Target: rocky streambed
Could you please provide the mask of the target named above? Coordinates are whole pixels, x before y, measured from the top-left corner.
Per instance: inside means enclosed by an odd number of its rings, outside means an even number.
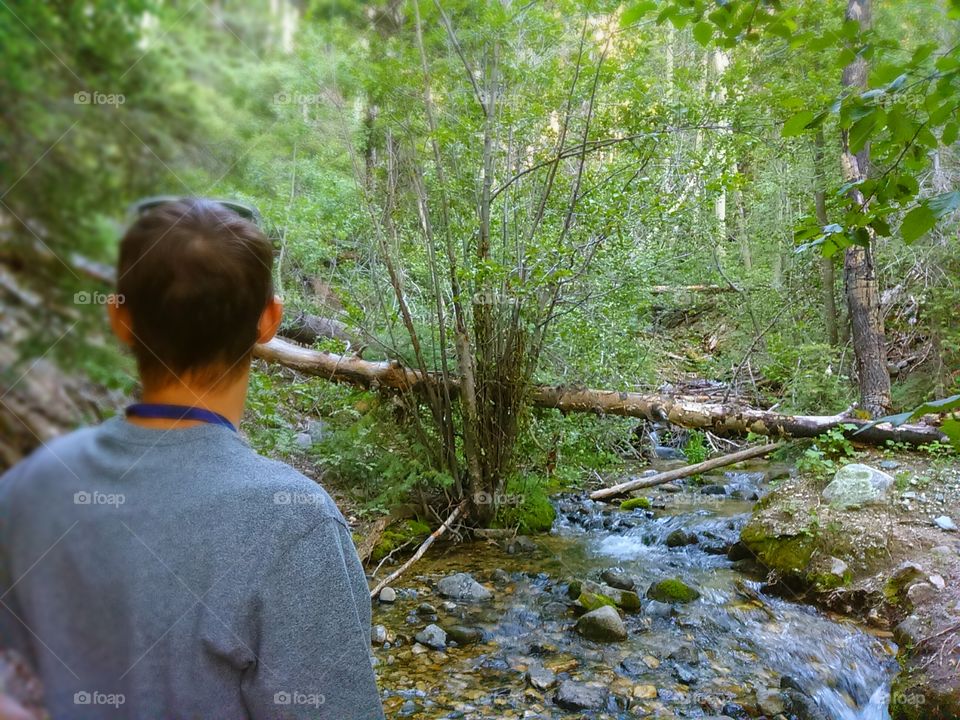
[[[374,654],[388,718],[753,718],[816,720],[886,720],[892,683],[899,669],[892,632],[814,608],[800,589],[779,588],[774,594],[764,582],[769,574],[740,542],[741,531],[752,520],[755,501],[769,493],[772,474],[767,466],[705,478],[706,485],[663,488],[623,509],[573,496],[557,498],[558,518],[551,534],[508,544],[487,540],[434,549],[374,609]]]

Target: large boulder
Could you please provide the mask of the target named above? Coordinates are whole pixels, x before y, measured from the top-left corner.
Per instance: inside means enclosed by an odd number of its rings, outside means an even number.
[[[882,501],[887,495],[894,483],[894,478],[882,471],[863,464],[849,464],[839,469],[832,480],[822,492],[823,498],[837,508],[848,509]]]
[[[480,601],[492,598],[492,593],[467,573],[457,573],[441,579],[437,584],[437,589],[442,596],[463,601]]]
[[[619,614],[615,608],[605,605],[585,614],[579,618],[576,624],[576,629],[579,634],[588,639],[603,642],[611,642],[622,641],[627,638],[627,630]]]
[[[588,580],[571,582],[568,589],[568,594],[576,599],[588,611],[593,610],[603,605],[612,605],[629,612],[639,611],[641,606],[639,597],[634,591],[620,589],[609,585]]]

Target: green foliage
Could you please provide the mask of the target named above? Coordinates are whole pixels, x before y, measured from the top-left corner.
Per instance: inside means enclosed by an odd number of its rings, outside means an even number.
[[[850,424],[845,424],[831,429],[817,437],[815,441],[804,449],[803,453],[797,462],[797,466],[800,471],[819,476],[826,476],[835,472],[839,466],[846,463],[856,455],[856,450],[847,435],[850,431],[855,430],[857,426]]]
[[[651,508],[652,504],[650,498],[643,496],[645,497],[637,497],[626,499],[620,503],[619,508],[624,511],[631,511],[635,509],[642,509],[647,510]]]
[[[555,519],[556,513],[547,493],[543,481],[539,478],[531,476],[512,477],[507,483],[505,489],[505,496],[501,502],[496,520],[498,526],[506,528],[516,528],[522,533],[532,533],[549,532]]]
[[[688,435],[684,450],[687,460],[690,464],[694,464],[702,462],[708,458],[709,450],[706,441],[706,435],[701,431],[693,430]]]

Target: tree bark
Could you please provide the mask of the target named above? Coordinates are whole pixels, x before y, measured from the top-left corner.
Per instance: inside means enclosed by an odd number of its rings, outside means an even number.
[[[891,407],[890,380],[887,370],[885,336],[872,250],[874,235],[868,230],[869,240],[867,245],[852,245],[846,249],[844,257],[844,278],[862,408],[875,417],[884,415]],[[842,168],[845,182],[863,180],[869,173],[869,145],[855,155],[850,148],[848,130],[842,132]],[[863,56],[859,56],[844,69],[842,81],[845,88],[858,90],[867,87],[867,64]],[[871,21],[871,0],[848,0],[846,19],[859,22],[861,30],[869,29]],[[849,198],[861,207],[866,201],[858,187],[850,189]]]
[[[741,436],[750,433],[773,437],[812,438],[846,423],[853,427],[849,434],[869,423],[842,414],[826,416],[793,416],[726,403],[701,403],[666,395],[591,389],[533,386],[527,399],[533,406],[558,409],[563,412],[581,412],[643,418],[653,421],[668,421],[681,427],[708,430],[718,435]],[[352,356],[344,356],[307,349],[277,338],[255,348],[255,357],[332,381],[349,383],[372,389],[425,394],[428,387],[443,382],[440,373],[426,375],[391,361],[368,361]],[[887,441],[920,444],[946,440],[946,436],[936,427],[925,425],[904,425],[896,427],[885,424],[868,428],[856,436],[858,442],[881,444]],[[459,390],[459,379],[451,377],[447,381],[449,391],[455,395]]]

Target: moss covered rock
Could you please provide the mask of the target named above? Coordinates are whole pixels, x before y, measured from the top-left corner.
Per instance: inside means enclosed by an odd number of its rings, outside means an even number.
[[[636,497],[625,500],[620,504],[619,509],[626,511],[631,511],[637,509],[650,509],[652,506],[651,500],[647,497]]]
[[[426,539],[431,533],[430,526],[418,520],[410,519],[396,524],[385,530],[371,554],[371,560],[376,561],[381,560],[397,548],[407,543],[416,544]]]
[[[688,603],[697,599],[702,596],[698,591],[681,580],[677,578],[667,578],[651,585],[647,592],[647,597],[654,600],[665,603]]]

